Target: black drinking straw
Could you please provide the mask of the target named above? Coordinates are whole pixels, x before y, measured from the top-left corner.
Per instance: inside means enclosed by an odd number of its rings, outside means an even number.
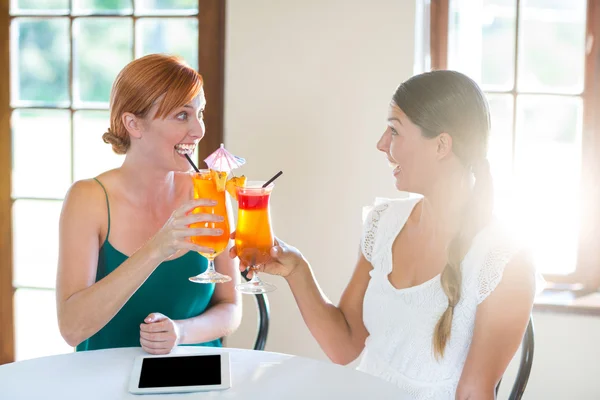
[[[266,188],[267,187],[275,180],[284,173],[281,171],[280,171],[276,174],[264,184],[263,183],[262,188]]]
[[[194,163],[188,154],[186,154],[188,153],[184,154],[188,161],[194,169],[196,172],[200,172],[200,171]]]

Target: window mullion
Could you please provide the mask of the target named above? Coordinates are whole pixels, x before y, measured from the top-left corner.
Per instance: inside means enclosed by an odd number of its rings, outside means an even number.
[[[71,182],[73,182],[75,174],[74,171],[74,94],[74,57],[75,53],[74,48],[74,43],[73,26],[74,22],[73,13],[73,0],[69,0],[69,38],[70,48],[69,71],[69,86],[70,106],[69,105],[70,114],[70,166]]]
[[[132,17],[132,60],[135,60],[137,53],[137,46],[136,29],[138,20],[135,13],[136,9],[136,0],[131,0],[132,2],[132,10],[133,8]]]
[[[600,180],[600,169],[599,165],[600,151],[600,116],[597,111],[600,106],[600,42],[600,0],[588,0],[587,4],[586,29],[586,52],[583,103],[584,116],[582,141],[581,212],[580,242],[578,257],[577,274],[580,280],[590,289],[597,289],[600,285],[600,254],[597,249],[597,239],[600,235],[600,211],[598,207],[600,200],[600,188],[597,184]]]
[[[516,0],[515,36],[514,51],[514,63],[513,67],[514,73],[512,93],[513,108],[512,131],[512,158],[511,162],[513,179],[516,171],[516,146],[517,140],[516,136],[517,124],[517,104],[518,84],[519,72],[518,74],[519,56],[520,30],[521,14],[521,0]]]

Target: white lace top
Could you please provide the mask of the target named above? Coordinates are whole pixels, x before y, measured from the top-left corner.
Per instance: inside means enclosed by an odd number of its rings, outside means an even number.
[[[477,306],[496,288],[502,277],[504,267],[517,251],[517,247],[501,229],[493,224],[483,229],[473,240],[472,245],[461,265],[463,277],[461,299],[455,308],[450,339],[446,346],[444,358],[439,361],[435,359],[432,344],[435,325],[448,306],[448,300],[441,286],[439,275],[418,286],[398,290],[387,280],[392,268],[392,245],[416,204],[423,198],[419,195],[404,193],[404,198],[378,201],[366,217],[362,241],[363,254],[373,267],[363,306],[363,320],[369,334],[358,369],[397,384],[417,400],[438,400],[455,399],[455,393],[472,338]]]

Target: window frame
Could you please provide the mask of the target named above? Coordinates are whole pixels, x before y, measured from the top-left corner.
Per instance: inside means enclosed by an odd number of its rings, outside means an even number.
[[[193,17],[198,18],[198,60],[199,70],[203,77],[205,94],[208,103],[203,117],[210,133],[204,137],[198,149],[198,163],[200,163],[224,141],[225,45],[226,0],[198,0],[198,13],[189,15],[172,15],[166,11],[163,15],[136,16],[131,14],[111,13],[103,13],[79,15],[72,15],[71,12],[39,15],[26,15],[10,16],[10,0],[2,0],[0,4],[0,88],[10,88],[10,27],[12,19],[20,17],[63,18],[69,17],[71,24],[75,18],[120,17],[133,19],[135,28],[135,20],[142,18]],[[11,194],[12,150],[11,117],[13,108],[10,102],[10,89],[0,90],[0,168],[0,365],[15,361],[15,334],[14,295],[17,289],[13,286],[12,209],[14,201]],[[69,89],[71,96],[71,104],[67,109],[71,111],[71,124],[75,110],[80,110],[73,103],[72,81],[73,47],[71,45],[69,80]],[[13,109],[43,108],[47,107],[16,107]],[[71,43],[73,43],[73,32],[70,28]],[[135,39],[133,49],[135,57]],[[41,290],[49,290],[44,288],[34,288]],[[136,0],[131,0],[134,7]],[[59,109],[62,107],[49,107]]]
[[[571,290],[582,294],[592,292],[600,288],[600,250],[595,242],[600,235],[600,211],[597,206],[600,202],[600,188],[597,184],[600,180],[600,113],[594,111],[600,109],[600,0],[588,0],[586,18],[586,45],[584,87],[581,97],[583,102],[583,115],[581,183],[582,191],[580,226],[576,270],[568,275],[544,274],[550,288]],[[449,13],[450,0],[430,0],[430,57],[432,70],[447,69],[448,63]],[[514,96],[521,93],[530,94],[517,90],[516,85],[519,45],[519,33],[521,10],[521,0],[514,0],[516,9],[515,61],[514,59],[515,79],[511,91],[490,93],[505,93]],[[512,133],[515,134],[516,126],[516,110],[513,106],[513,122]]]

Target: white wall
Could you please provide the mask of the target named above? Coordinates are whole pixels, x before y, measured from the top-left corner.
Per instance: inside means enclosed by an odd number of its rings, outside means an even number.
[[[375,150],[375,143],[384,127],[387,105],[396,86],[413,73],[414,55],[415,0],[229,0],[227,17],[226,90],[226,145],[233,152],[247,158],[248,163],[242,171],[252,179],[267,178],[282,168],[284,174],[278,181],[273,195],[272,214],[277,235],[301,249],[311,262],[321,286],[333,301],[337,302],[351,274],[357,254],[361,225],[361,208],[375,197],[394,195],[391,173],[383,157]],[[525,399],[600,399],[600,347],[596,343],[600,335],[600,319],[549,314],[536,314],[536,351],[533,372]],[[264,278],[280,287],[270,295],[272,323],[266,350],[324,359],[324,355],[304,325],[288,288],[283,280],[268,276]],[[245,297],[245,317],[241,329],[229,339],[228,346],[251,348],[255,337],[255,306],[251,297]],[[506,375],[500,398],[506,398],[516,370],[514,361]]]

